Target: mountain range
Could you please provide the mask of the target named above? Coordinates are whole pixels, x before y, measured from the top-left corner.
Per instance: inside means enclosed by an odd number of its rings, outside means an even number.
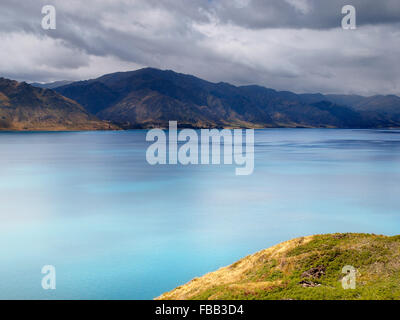
[[[236,86],[226,83],[212,83],[189,75],[149,68],[136,71],[108,74],[96,79],[75,82],[54,88],[57,92],[80,103],[87,110],[101,119],[111,121],[125,128],[138,128],[167,127],[169,120],[177,120],[181,127],[245,127],[258,128],[283,127],[366,128],[400,127],[400,98],[395,95],[367,97],[348,95],[298,94],[287,91],[278,91],[259,86]]]
[[[42,104],[36,99],[38,95],[52,95],[74,110],[92,121],[107,121],[125,129],[140,128],[167,127],[170,120],[177,120],[180,127],[207,128],[235,127],[258,128],[286,127],[357,128],[400,128],[400,97],[393,95],[380,95],[369,97],[349,95],[298,94],[287,91],[279,91],[255,85],[245,86],[235,86],[224,82],[216,83],[209,82],[190,75],[182,74],[168,70],[164,71],[152,68],[146,68],[134,71],[111,73],[92,80],[70,82],[62,81],[49,84],[22,84],[27,88],[41,87],[29,93],[23,90],[15,95],[21,95],[27,104],[31,103]],[[0,102],[4,104],[5,99],[0,96]],[[9,104],[14,104],[12,100],[7,100]],[[4,106],[0,104],[0,113]],[[0,94],[5,94],[0,87]]]

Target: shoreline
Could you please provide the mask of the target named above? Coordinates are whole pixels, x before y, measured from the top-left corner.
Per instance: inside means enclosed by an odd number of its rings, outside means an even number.
[[[207,128],[197,127],[178,127],[178,130],[188,129],[201,130],[203,129],[208,130],[214,130],[212,129],[221,130],[246,130],[246,129],[258,131],[264,130],[285,129],[294,130],[292,129],[321,130],[383,130],[400,131],[400,127],[393,127],[371,128],[338,128],[316,127],[268,127],[262,128],[240,127],[211,127]],[[106,132],[141,131],[146,131],[154,129],[159,129],[169,131],[168,127],[152,127],[150,128],[139,128],[125,129],[121,128],[115,129],[87,129],[89,130],[81,129],[50,130],[38,129],[16,130],[11,130],[0,128],[0,133],[41,133],[74,132]]]

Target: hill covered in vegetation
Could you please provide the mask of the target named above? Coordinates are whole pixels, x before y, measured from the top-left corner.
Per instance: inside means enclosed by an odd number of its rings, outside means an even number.
[[[400,299],[400,236],[391,237],[365,234],[333,234],[311,236],[300,238],[282,243],[247,257],[229,266],[196,279],[157,298],[163,300],[188,300],[193,299],[208,300],[234,300],[238,299],[275,300],[316,300],[320,299],[331,300]],[[356,269],[356,289],[343,289],[341,280],[347,275],[342,272],[342,268],[349,265]]]

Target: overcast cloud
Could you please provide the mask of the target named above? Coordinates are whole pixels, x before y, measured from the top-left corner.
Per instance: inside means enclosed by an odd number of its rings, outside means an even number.
[[[18,80],[46,82],[60,80],[79,80],[93,78],[110,72],[133,70],[148,66],[192,74],[211,81],[223,81],[239,85],[258,84],[277,89],[304,92],[376,94],[400,94],[400,0],[163,0],[45,0],[0,0],[0,76]],[[341,25],[341,8],[348,3],[357,8],[357,30],[342,30]],[[41,7],[50,4],[57,8],[57,30],[43,30],[41,26]]]

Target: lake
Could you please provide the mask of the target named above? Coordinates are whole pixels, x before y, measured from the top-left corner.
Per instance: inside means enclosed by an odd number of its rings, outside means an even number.
[[[361,232],[391,235],[400,234],[400,131],[379,130],[291,129],[271,129],[255,131],[255,170],[251,176],[235,176],[235,165],[209,165],[187,166],[178,165],[152,166],[146,162],[146,150],[150,143],[145,141],[146,131],[31,133],[0,133],[0,299],[151,299],[192,279],[231,263],[247,255],[289,239],[312,234],[343,232]],[[43,290],[41,268],[45,265],[56,266],[57,290]]]

